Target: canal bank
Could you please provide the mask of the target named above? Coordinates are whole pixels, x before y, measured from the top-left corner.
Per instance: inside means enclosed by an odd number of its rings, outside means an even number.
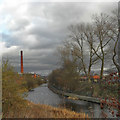
[[[48,88],[51,90],[55,93],[69,98],[70,99],[77,100],[81,100],[95,103],[100,104],[100,99],[98,98],[91,97],[85,96],[81,96],[76,94],[70,93],[65,92],[57,89],[54,87],[50,85],[48,85]]]

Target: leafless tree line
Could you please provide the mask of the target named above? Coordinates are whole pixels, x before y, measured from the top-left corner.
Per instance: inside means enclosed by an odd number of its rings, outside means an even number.
[[[111,66],[111,65],[109,61],[113,61],[112,62],[120,74],[120,66],[118,63],[118,53],[119,47],[118,49],[119,33],[119,27],[118,22],[119,24],[118,14],[118,10],[113,10],[110,15],[103,13],[102,13],[98,15],[93,15],[92,22],[88,23],[82,23],[78,24],[70,25],[68,29],[69,30],[69,34],[68,39],[64,42],[64,46],[62,46],[59,50],[61,57],[61,58],[64,63],[67,59],[68,60],[74,61],[75,64],[77,64],[77,69],[80,73],[82,71],[89,79],[90,77],[93,66],[100,64],[100,77],[102,80],[104,71],[105,64],[109,64],[109,69]]]

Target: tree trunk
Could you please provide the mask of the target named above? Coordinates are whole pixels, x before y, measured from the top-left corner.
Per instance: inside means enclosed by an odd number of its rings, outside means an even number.
[[[100,74],[100,79],[101,81],[103,77],[104,65],[104,58],[103,56],[102,62]]]
[[[119,15],[118,22],[119,27],[118,40],[118,67],[119,79],[120,77],[120,17]],[[120,83],[118,81],[118,100],[120,100]],[[119,11],[120,13],[120,1],[118,4],[119,9],[118,7],[118,13],[120,16]],[[120,105],[118,105],[118,113],[120,116]]]
[[[90,77],[91,69],[91,65],[89,65],[88,72],[88,78],[90,81]]]
[[[91,70],[92,64],[91,66],[92,59],[90,57],[90,61],[88,71],[88,79],[90,82],[90,76]]]
[[[120,33],[119,34],[118,45],[118,62],[119,65],[118,68],[119,66],[118,70],[119,74],[120,72]],[[120,32],[120,28],[119,27],[119,32]],[[119,76],[120,78],[120,73]]]

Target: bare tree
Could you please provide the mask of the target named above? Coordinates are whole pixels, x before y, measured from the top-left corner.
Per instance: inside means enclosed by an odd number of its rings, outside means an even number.
[[[89,58],[88,71],[88,76],[90,79],[91,69],[92,65],[96,64],[99,59],[100,58],[96,56],[94,51],[92,49],[95,41],[94,38],[94,29],[92,25],[89,24],[85,27],[87,28],[83,31],[86,39],[85,41],[88,43],[89,51],[88,50],[89,54]],[[98,51],[98,50],[99,49],[95,50]]]
[[[119,69],[118,67],[119,78],[120,76],[120,1],[118,4],[118,31],[119,29],[118,34],[118,61],[119,67],[118,65]],[[118,95],[120,92],[120,83],[118,83]],[[118,106],[118,110],[119,108],[118,113],[120,117],[120,106]],[[120,96],[119,94],[118,100],[120,100]]]
[[[115,37],[111,37],[114,41],[114,46],[113,55],[113,59],[112,57],[113,62],[116,67],[118,71],[119,74],[120,72],[120,22],[119,13],[117,9],[114,11],[113,12],[114,17],[113,15],[112,19],[113,24],[114,22],[114,27],[112,28],[112,32],[113,32]],[[117,47],[118,45],[118,49]],[[116,58],[117,56],[117,60]]]
[[[69,41],[72,49],[72,55],[75,57],[76,56],[80,64],[81,63],[82,64],[82,68],[86,76],[87,76],[87,74],[86,65],[84,59],[84,41],[83,34],[80,30],[78,25],[72,25],[69,27],[70,33],[69,37],[71,41]]]
[[[72,52],[73,54],[72,55],[77,57],[82,66],[82,68],[85,74],[89,79],[90,77],[91,71],[92,65],[93,65],[99,60],[98,56],[96,56],[95,52],[92,50],[94,42],[94,30],[91,24],[86,24],[82,23],[82,24],[71,25],[69,28],[70,33],[69,37],[71,41],[71,44],[70,42],[72,49],[73,47]],[[98,48],[96,51],[97,53]]]
[[[107,35],[109,36],[107,37],[113,41],[113,45],[111,46],[113,46],[112,53],[113,53],[112,60],[117,69],[118,72],[120,72],[120,64],[119,63],[120,59],[119,55],[120,57],[120,47],[119,49],[120,44],[119,46],[120,42],[119,43],[120,39],[119,41],[120,37],[120,30],[119,26],[120,22],[118,13],[118,9],[117,9],[113,11],[112,10],[112,14],[109,20],[109,21],[111,24],[112,25],[108,28],[111,30],[111,34]]]
[[[94,26],[95,30],[94,35],[97,37],[95,37],[97,45],[95,45],[92,47],[94,52],[95,52],[95,53],[99,58],[101,60],[101,64],[100,77],[102,80],[103,76],[105,61],[105,57],[108,53],[110,48],[109,45],[110,41],[111,43],[111,38],[107,37],[110,36],[114,35],[111,31],[112,24],[109,22],[110,16],[106,14],[101,13],[100,15],[95,15],[94,18]]]

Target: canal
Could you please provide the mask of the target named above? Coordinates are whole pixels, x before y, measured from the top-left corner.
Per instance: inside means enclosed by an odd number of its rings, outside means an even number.
[[[65,98],[57,94],[56,94],[49,89],[47,85],[48,84],[42,84],[42,85],[34,89],[34,91],[28,92],[27,95],[26,99],[34,103],[39,104],[39,103],[42,104],[50,105],[56,107],[63,107],[70,110],[77,112],[83,112],[89,115],[90,117],[95,118],[104,118],[104,114],[102,113],[108,114],[106,115],[110,118],[116,118],[114,117],[113,117],[111,113],[110,113],[108,109],[104,109],[102,110],[100,109],[100,105],[98,104],[85,101],[79,100],[74,100]]]

